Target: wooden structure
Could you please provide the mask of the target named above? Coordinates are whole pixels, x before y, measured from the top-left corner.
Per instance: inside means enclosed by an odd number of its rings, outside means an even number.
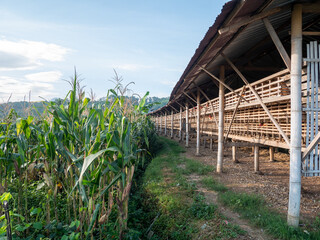
[[[190,139],[196,137],[196,154],[201,154],[200,143],[202,139],[218,142],[217,163],[217,172],[223,172],[223,152],[225,146],[232,146],[233,158],[236,162],[236,147],[246,145],[254,146],[254,170],[259,173],[259,146],[266,146],[270,148],[270,160],[273,161],[274,147],[290,149],[290,186],[288,216],[288,224],[298,227],[300,206],[301,176],[320,176],[319,149],[320,134],[319,127],[319,90],[320,20],[320,1],[252,0],[233,0],[226,3],[213,25],[208,31],[171,94],[169,103],[162,108],[150,113],[159,129],[172,129],[172,136],[180,131],[188,147]],[[168,125],[169,120],[168,112],[172,120]],[[182,122],[186,127],[180,127]]]

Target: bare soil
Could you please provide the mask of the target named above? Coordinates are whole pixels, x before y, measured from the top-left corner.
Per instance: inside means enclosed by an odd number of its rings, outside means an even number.
[[[257,193],[263,196],[269,206],[285,214],[287,213],[288,198],[289,190],[289,154],[283,152],[275,151],[274,158],[274,162],[269,162],[269,152],[267,148],[260,148],[260,168],[261,174],[254,174],[254,168],[252,147],[248,148],[237,148],[237,159],[240,163],[234,163],[231,158],[231,148],[225,149],[225,155],[223,165],[223,173],[221,174],[214,172],[212,174],[217,180],[224,184],[229,188],[237,192]],[[307,222],[314,220],[316,216],[320,216],[320,177],[302,177],[301,219]],[[186,157],[198,160],[206,164],[216,166],[217,146],[215,143],[212,150],[201,145],[200,156],[196,156],[195,151],[195,140],[189,142],[189,146],[185,154]]]

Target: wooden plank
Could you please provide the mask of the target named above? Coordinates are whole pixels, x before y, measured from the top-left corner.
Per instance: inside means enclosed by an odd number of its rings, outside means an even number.
[[[263,145],[251,142],[226,142],[225,145],[225,147],[252,147],[257,145],[259,146],[263,146]]]
[[[236,112],[240,104],[241,100],[241,98],[239,98],[236,106],[233,113],[232,118],[229,125],[225,138],[225,142],[227,140],[231,127],[235,117]],[[242,90],[240,94],[241,95],[242,95],[246,87],[247,86],[243,86]]]
[[[320,32],[317,32],[313,31],[315,32],[307,31],[303,31],[302,34],[306,36],[320,36]]]
[[[247,80],[242,74],[230,60],[229,58],[222,53],[221,54],[226,60],[234,70],[245,83],[250,89],[260,103],[260,104],[266,112],[269,117],[280,133],[284,139],[287,144],[290,145],[290,143],[289,139],[284,132],[279,124],[274,118],[266,106],[261,99],[259,95],[253,88]]]
[[[279,12],[289,9],[289,7],[278,7],[262,13],[254,15],[254,16],[246,18],[242,20],[238,21],[234,24],[223,28],[220,28],[218,31],[220,35],[227,32],[237,30],[241,27],[245,25],[247,25],[256,21],[262,19]]]
[[[291,62],[290,58],[285,49],[277,34],[272,25],[268,19],[269,18],[265,18],[264,17],[263,22],[269,34],[282,58],[285,64],[290,71],[291,68]]]

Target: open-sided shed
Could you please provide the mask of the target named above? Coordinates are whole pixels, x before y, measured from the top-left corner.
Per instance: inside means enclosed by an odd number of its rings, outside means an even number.
[[[319,128],[319,77],[320,45],[316,42],[320,40],[320,1],[274,0],[233,0],[226,3],[214,24],[210,27],[184,72],[172,91],[169,102],[166,106],[151,113],[159,131],[172,136],[176,131],[188,146],[189,137],[194,133],[197,143],[197,153],[200,153],[200,139],[218,140],[217,172],[223,172],[223,150],[225,145],[232,145],[234,154],[236,146],[255,145],[255,169],[259,171],[259,146],[264,145],[269,147],[272,156],[274,147],[290,149],[290,186],[288,216],[288,223],[296,227],[299,222],[301,182],[301,174],[312,177],[320,175],[319,148],[320,133]]]

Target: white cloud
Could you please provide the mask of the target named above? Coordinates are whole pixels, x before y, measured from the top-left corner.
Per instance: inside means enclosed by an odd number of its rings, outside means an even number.
[[[121,64],[123,65],[119,65],[114,68],[122,70],[135,71],[145,69],[149,69],[154,67],[146,65],[138,64]]]
[[[24,70],[36,68],[38,66],[42,65],[42,61],[47,61],[56,62],[63,61],[66,54],[72,50],[55,44],[42,42],[24,40],[16,41],[11,41],[4,39],[0,39],[0,70]]]
[[[42,72],[30,74],[25,75],[25,78],[31,81],[38,82],[43,82],[52,83],[57,81],[61,78],[62,74],[60,71],[49,71],[47,72]]]
[[[0,99],[5,102],[9,97],[12,93],[11,101],[22,101],[27,96],[31,93],[31,100],[39,100],[39,96],[44,97],[42,98],[50,99],[57,96],[57,93],[54,84],[61,79],[62,73],[58,71],[52,71],[48,72],[43,72],[28,74],[23,77],[19,78],[15,78],[7,76],[0,76],[0,83],[1,87],[0,92]]]
[[[176,83],[176,81],[172,81],[164,80],[165,81],[161,81],[160,83],[167,86],[174,87]]]

